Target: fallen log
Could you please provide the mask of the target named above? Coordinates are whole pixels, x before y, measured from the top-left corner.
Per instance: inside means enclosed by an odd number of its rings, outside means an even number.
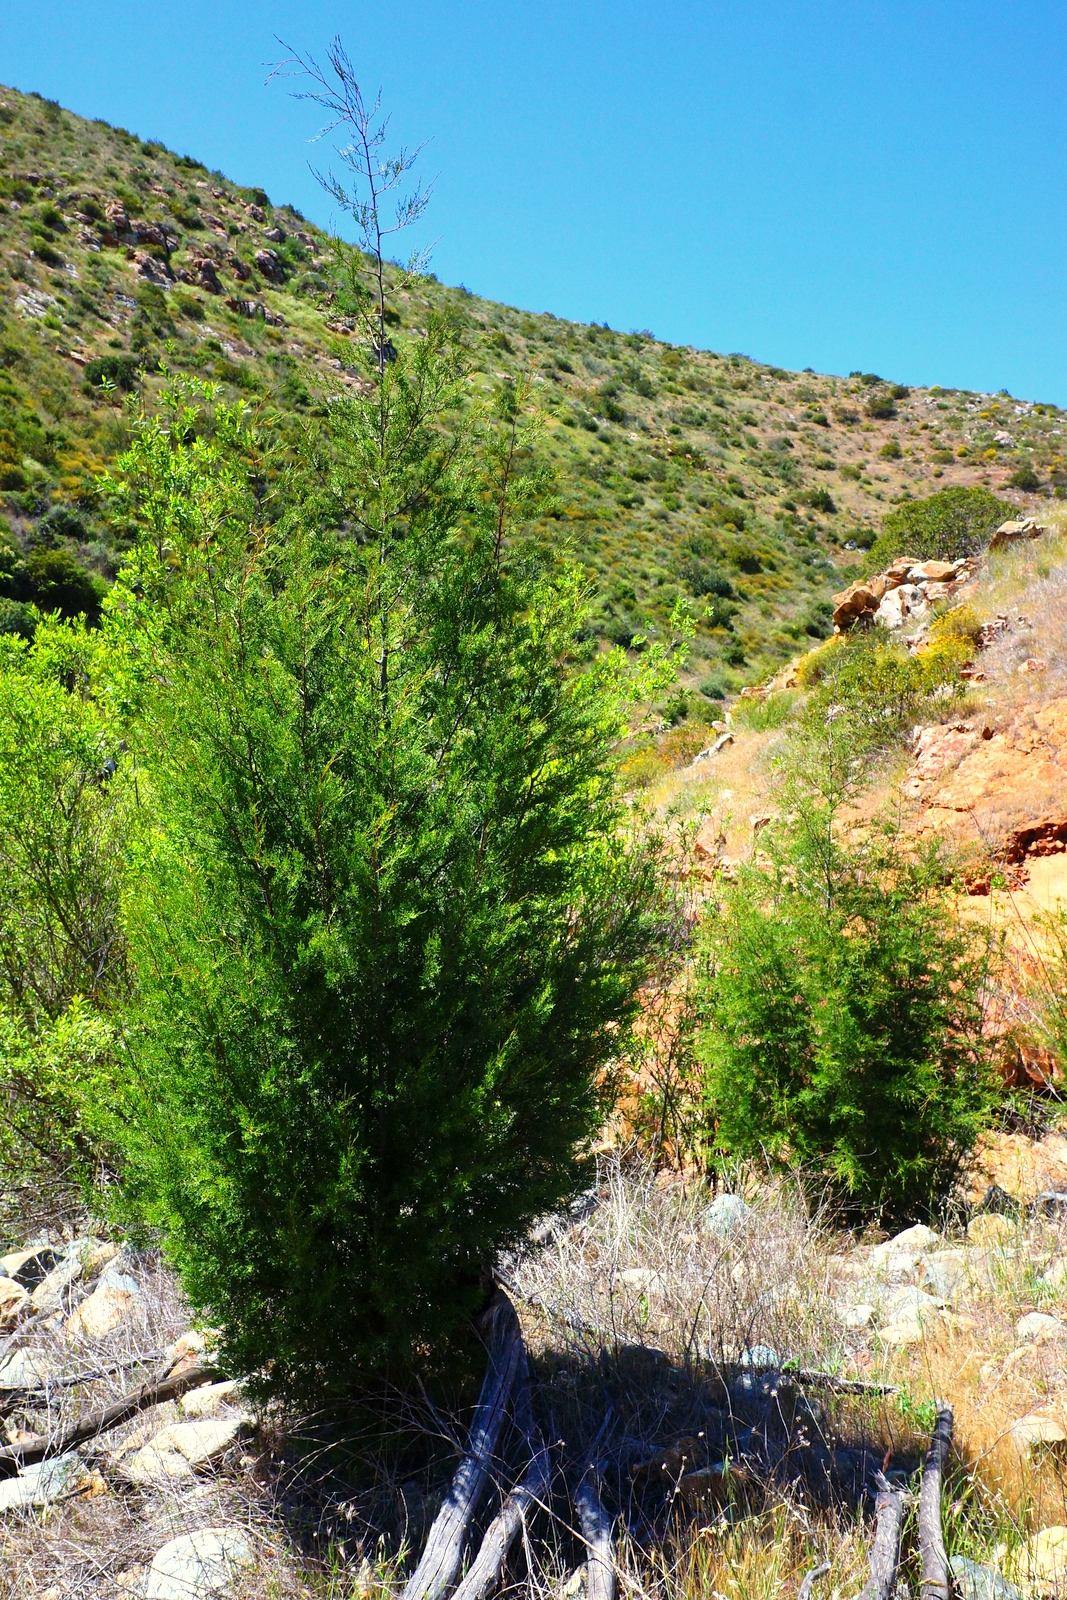
[[[953,1421],[953,1411],[948,1405],[939,1405],[929,1448],[924,1459],[919,1500],[919,1538],[922,1574],[920,1584],[920,1593],[924,1600],[951,1600],[951,1582],[942,1524],[942,1480],[951,1444]]]
[[[0,1447],[0,1476],[12,1476],[23,1466],[64,1454],[100,1434],[124,1423],[143,1409],[175,1399],[190,1390],[221,1378],[223,1374],[215,1367],[199,1365],[182,1373],[149,1382],[110,1406],[89,1414],[56,1436],[36,1435],[17,1443]]]
[[[529,1463],[520,1481],[510,1493],[486,1532],[477,1556],[468,1572],[453,1594],[452,1600],[485,1600],[498,1584],[509,1552],[529,1513],[545,1501],[548,1492],[550,1460],[548,1448],[536,1433],[533,1420],[528,1363],[523,1352],[514,1408],[515,1422],[524,1439],[529,1456]]]
[[[468,1450],[460,1461],[444,1504],[432,1526],[418,1566],[404,1589],[403,1600],[440,1600],[459,1574],[470,1525],[484,1492],[524,1350],[518,1319],[509,1297],[498,1288],[483,1319],[488,1345],[487,1369],[473,1419]]]
[[[575,1497],[575,1504],[579,1518],[582,1536],[588,1551],[586,1566],[586,1600],[615,1600],[615,1571],[612,1524],[605,1511],[599,1492],[594,1471],[590,1469],[584,1477]]]
[[[890,1489],[887,1485],[880,1489],[876,1499],[876,1530],[870,1556],[870,1577],[857,1600],[892,1600],[896,1585],[905,1500],[903,1491]]]

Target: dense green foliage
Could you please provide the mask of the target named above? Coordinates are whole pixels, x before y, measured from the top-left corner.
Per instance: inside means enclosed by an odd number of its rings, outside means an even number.
[[[620,1047],[664,912],[651,848],[626,832],[611,755],[634,681],[620,651],[573,671],[584,614],[583,579],[571,569],[543,568],[509,549],[508,526],[537,503],[543,484],[519,432],[518,396],[480,440],[458,423],[441,430],[460,381],[447,332],[430,326],[426,338],[385,368],[372,394],[338,401],[312,454],[312,478],[280,523],[262,522],[255,495],[265,468],[237,411],[219,406],[204,431],[193,406],[175,395],[170,423],[148,422],[123,464],[143,533],[105,630],[126,704],[143,818],[124,900],[137,992],[125,1075],[106,1132],[122,1151],[126,1206],[162,1234],[192,1299],[222,1321],[236,1371],[269,1370],[274,1388],[303,1392],[343,1388],[442,1339],[476,1303],[485,1266],[580,1182],[575,1150],[598,1126],[597,1076]]]
[[[67,1169],[73,1157],[92,1158],[92,1144],[82,1128],[81,1098],[110,1034],[102,1013],[123,988],[124,974],[118,904],[127,810],[127,790],[117,770],[121,743],[114,722],[91,689],[101,650],[100,639],[78,626],[42,620],[32,645],[12,635],[0,638],[0,1077],[5,1111],[0,1152],[7,1186],[41,1169]]]
[[[884,518],[883,530],[871,551],[871,569],[876,571],[900,555],[913,555],[920,559],[953,560],[980,552],[1000,523],[1013,515],[1015,507],[980,486],[967,488],[958,486],[945,489],[929,497],[899,506]]]
[[[787,818],[760,835],[760,853],[722,891],[706,916],[701,938],[706,968],[700,1007],[709,1148],[719,1156],[765,1157],[773,1164],[800,1168],[849,1212],[911,1222],[943,1201],[988,1115],[992,1091],[981,1034],[982,949],[957,916],[937,852],[914,852],[892,828],[871,827],[862,840],[845,838],[837,817],[862,765],[862,741],[840,717],[825,724],[819,749],[805,741]]]

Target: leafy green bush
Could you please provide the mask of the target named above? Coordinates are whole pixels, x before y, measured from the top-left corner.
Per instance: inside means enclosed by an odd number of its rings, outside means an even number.
[[[216,407],[206,422],[189,400],[171,396],[171,421],[146,423],[123,464],[144,533],[106,627],[116,663],[116,693],[136,710],[130,729],[144,810],[127,884],[125,918],[138,985],[128,1044],[129,1073],[116,1088],[103,1128],[122,1149],[126,1202],[133,1217],[158,1228],[194,1302],[222,1323],[235,1371],[268,1370],[271,1387],[299,1393],[349,1391],[371,1372],[404,1364],[449,1335],[479,1301],[485,1267],[582,1181],[576,1150],[600,1121],[599,1073],[620,1049],[663,918],[652,847],[628,835],[613,759],[632,691],[659,696],[665,672],[635,676],[620,653],[596,656],[587,672],[570,670],[585,614],[581,574],[540,568],[510,549],[506,530],[538,507],[544,485],[519,427],[520,396],[503,393],[504,416],[482,449],[454,418],[464,383],[447,330],[431,322],[426,336],[400,350],[368,394],[339,398],[315,447],[303,503],[276,526],[263,519],[259,449],[238,408]]]
[[[1025,492],[1036,492],[1040,487],[1041,480],[1030,462],[1021,465],[1014,470],[1008,480],[1010,485]]]
[[[806,492],[802,497],[805,503],[813,509],[820,511],[826,514],[832,514],[836,512],[837,508],[832,496],[828,490],[822,487],[816,487]]]
[[[29,597],[42,611],[55,612],[66,618],[84,616],[91,624],[98,621],[106,587],[102,580],[85,570],[67,550],[39,548],[31,552],[26,562],[26,572],[29,585]]]
[[[925,559],[954,560],[980,551],[1003,520],[1012,515],[1014,508],[981,486],[967,487],[954,486],[928,497],[901,505],[885,517],[882,532],[871,550],[872,570],[878,571],[899,555],[912,555]]]
[[[132,390],[138,382],[142,364],[138,356],[121,354],[93,358],[87,363],[84,370],[85,387],[94,392],[105,380],[123,390]]]
[[[889,420],[897,417],[897,408],[890,393],[883,393],[871,397],[865,407],[866,414],[874,419]]]
[[[0,1091],[5,1109],[0,1136],[0,1171],[3,1187],[81,1165],[83,1178],[94,1163],[96,1145],[84,1122],[88,1085],[108,1054],[112,1030],[104,1015],[122,991],[125,971],[118,925],[118,881],[126,839],[125,819],[126,787],[120,766],[121,748],[110,714],[92,691],[101,642],[81,626],[46,618],[37,621],[32,646],[13,628],[0,635]]]
[[[704,1064],[708,1145],[717,1159],[759,1158],[804,1172],[851,1214],[909,1222],[936,1209],[948,1193],[989,1112],[992,1090],[979,1008],[984,955],[972,929],[959,923],[945,889],[946,867],[934,852],[916,855],[892,829],[871,829],[862,843],[848,840],[836,825],[836,813],[848,793],[837,772],[817,791],[793,788],[789,819],[761,832],[759,862],[742,867],[706,915],[702,935],[705,970],[698,1051]],[[830,764],[847,770],[855,746],[830,723],[825,736],[838,745]]]
[[[895,438],[886,442],[879,450],[879,456],[884,459],[891,460],[897,460],[901,459],[903,454],[900,444]]]

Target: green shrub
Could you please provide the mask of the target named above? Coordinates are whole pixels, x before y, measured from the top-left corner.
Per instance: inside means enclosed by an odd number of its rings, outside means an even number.
[[[854,1215],[907,1223],[933,1211],[947,1196],[989,1113],[993,1092],[981,1032],[982,951],[971,929],[958,922],[945,889],[946,867],[935,853],[918,854],[891,830],[870,830],[865,843],[849,843],[837,828],[835,814],[845,795],[835,778],[823,795],[792,791],[789,822],[770,825],[760,836],[760,864],[743,866],[705,918],[702,936],[705,965],[698,1050],[706,1072],[707,1141],[715,1158],[766,1158],[775,1166],[799,1169]],[[845,767],[853,752],[850,739],[832,760]]]
[[[34,614],[28,606],[17,600],[5,596],[0,598],[0,634],[11,634],[27,640],[32,639],[35,631],[35,621]]]
[[[106,587],[102,580],[85,570],[67,550],[39,548],[31,552],[26,562],[29,596],[43,612],[57,612],[65,618],[84,616],[91,624],[98,621]]]
[[[783,691],[768,694],[762,698],[752,697],[739,699],[732,708],[733,721],[756,731],[767,731],[776,730],[786,725],[791,721],[798,697],[794,691]]]
[[[137,356],[124,354],[97,357],[87,363],[84,372],[85,386],[91,392],[95,391],[105,380],[122,390],[132,390],[139,380],[142,364]]]
[[[867,415],[874,419],[889,420],[897,417],[897,408],[891,395],[885,393],[873,396],[869,399],[865,407]]]
[[[486,1267],[583,1181],[577,1150],[600,1124],[599,1074],[620,1049],[663,921],[652,847],[627,835],[614,758],[633,689],[658,699],[666,677],[632,672],[617,652],[571,671],[586,612],[580,572],[538,569],[501,536],[539,507],[543,486],[518,425],[519,397],[505,391],[499,430],[480,455],[456,418],[463,373],[446,330],[431,322],[425,337],[400,350],[369,393],[338,398],[305,479],[312,497],[274,524],[260,510],[256,443],[237,408],[216,407],[208,419],[176,395],[170,423],[146,423],[123,466],[144,532],[106,631],[121,670],[115,690],[137,710],[130,732],[144,809],[126,889],[125,918],[138,985],[124,1076],[105,1127],[122,1149],[126,1206],[133,1217],[158,1229],[194,1303],[222,1324],[235,1371],[268,1371],[271,1388],[303,1394],[347,1392],[384,1368],[399,1368],[450,1335],[481,1299]]]
[[[828,514],[835,514],[837,507],[830,493],[826,488],[818,487],[806,492],[802,497],[805,503],[813,509]]]
[[[66,1170],[74,1158],[91,1162],[94,1145],[82,1122],[87,1080],[105,1054],[111,1029],[102,1016],[122,993],[125,971],[118,925],[118,879],[126,842],[126,790],[118,735],[107,709],[92,691],[101,642],[81,625],[37,618],[32,646],[13,629],[0,634],[0,1092],[5,1110],[0,1135],[0,1170],[5,1188],[38,1170]]]
[[[1040,480],[1031,463],[1024,463],[1015,469],[1010,476],[1008,481],[1011,486],[1026,492],[1036,492],[1040,487]]]
[[[879,450],[879,456],[884,459],[889,460],[897,460],[901,459],[903,454],[900,444],[895,438],[886,442]]]
[[[885,517],[881,534],[871,549],[872,570],[878,571],[899,555],[913,555],[925,559],[954,560],[980,551],[1003,520],[1012,515],[1014,508],[984,488],[955,486],[941,491],[933,496],[901,505]]]

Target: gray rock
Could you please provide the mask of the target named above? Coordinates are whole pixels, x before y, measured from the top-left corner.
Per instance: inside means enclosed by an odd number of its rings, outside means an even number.
[[[742,1367],[758,1370],[768,1370],[777,1369],[781,1364],[781,1359],[777,1351],[772,1347],[760,1343],[744,1349],[739,1361]]]
[[[955,1580],[961,1600],[1021,1600],[1020,1591],[1006,1579],[993,1569],[974,1562],[965,1557],[957,1555],[951,1557],[949,1563],[952,1575]]]
[[[81,1277],[83,1272],[83,1262],[80,1256],[75,1255],[58,1263],[37,1285],[32,1294],[31,1299],[34,1312],[39,1313],[57,1312],[68,1308],[71,1285]]]
[[[744,1225],[751,1214],[751,1209],[739,1196],[724,1193],[717,1196],[704,1211],[704,1225],[711,1234],[720,1239],[725,1239],[737,1233]]]
[[[173,1539],[157,1552],[145,1581],[144,1600],[202,1600],[209,1596],[223,1597],[233,1593],[235,1580],[241,1569],[253,1565],[253,1555],[247,1540],[237,1531],[226,1529],[207,1529]]]
[[[889,1296],[886,1305],[886,1315],[893,1318],[906,1318],[936,1311],[941,1303],[938,1299],[915,1287],[906,1286],[897,1290]]]
[[[27,1246],[0,1258],[0,1265],[5,1275],[11,1277],[23,1287],[32,1292],[56,1264],[58,1257],[50,1245]]]
[[[41,1387],[55,1374],[55,1364],[41,1353],[30,1349],[18,1349],[11,1353],[0,1365],[0,1391],[12,1389],[31,1389]]]
[[[76,1489],[81,1481],[88,1475],[88,1470],[80,1457],[74,1452],[26,1467],[16,1477],[0,1480],[0,1513],[21,1509],[48,1505]]]
[[[196,1470],[210,1467],[239,1439],[247,1435],[250,1421],[244,1414],[224,1418],[182,1422],[162,1429],[140,1448],[122,1458],[122,1470],[131,1482],[143,1484],[170,1479],[191,1478]]]

